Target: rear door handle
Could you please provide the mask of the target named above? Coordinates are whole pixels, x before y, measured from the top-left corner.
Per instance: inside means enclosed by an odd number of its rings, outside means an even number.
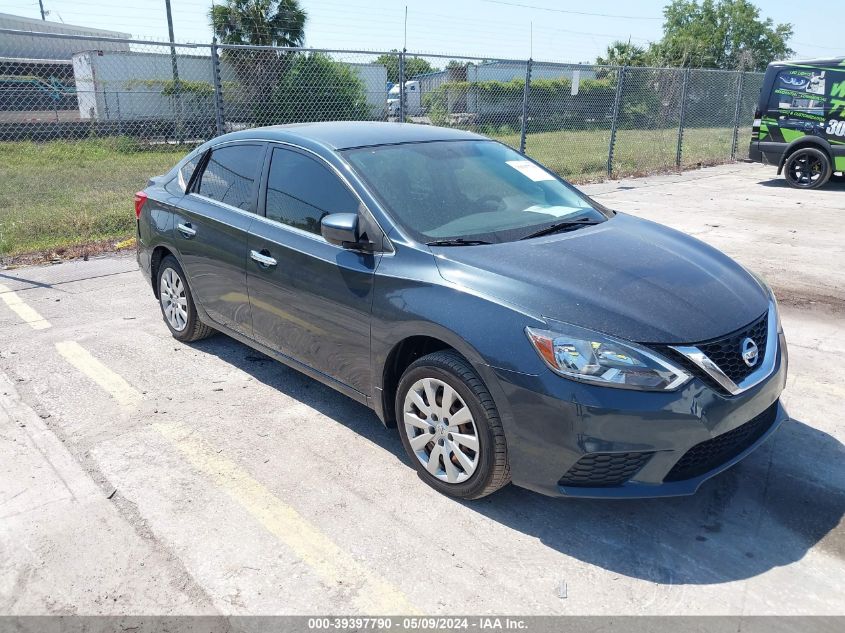
[[[250,257],[264,267],[272,267],[277,265],[277,260],[270,256],[254,250],[251,250]]]
[[[191,227],[190,223],[185,224],[179,223],[177,226],[178,231],[186,238],[190,239],[196,235],[197,231]]]

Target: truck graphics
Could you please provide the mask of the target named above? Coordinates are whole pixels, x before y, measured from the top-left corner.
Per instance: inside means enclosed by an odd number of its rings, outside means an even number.
[[[756,161],[778,165],[780,174],[794,153],[806,148],[804,154],[812,157],[813,173],[809,179],[806,168],[803,173],[799,167],[808,165],[797,157],[793,163],[800,163],[791,175],[787,170],[786,177],[790,185],[806,188],[821,186],[836,172],[845,172],[845,59],[801,62],[775,62],[768,67],[763,84],[752,131],[750,158]],[[794,182],[790,176],[802,176],[802,182]]]

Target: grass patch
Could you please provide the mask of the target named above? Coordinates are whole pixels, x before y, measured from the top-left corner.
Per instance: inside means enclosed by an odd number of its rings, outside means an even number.
[[[142,145],[130,138],[117,137],[79,141],[57,141],[40,144],[25,142],[0,143],[0,256],[9,257],[35,251],[49,252],[64,248],[113,240],[117,243],[131,238],[135,232],[133,193],[144,187],[148,177],[166,172],[188,151],[187,147]],[[606,176],[610,130],[537,132],[528,134],[526,146],[528,155],[568,178],[578,181],[601,179]],[[643,174],[676,169],[677,129],[658,130],[618,130],[613,173],[617,176]],[[729,161],[732,142],[732,128],[692,128],[685,130],[682,167]],[[521,136],[517,132],[494,135],[502,141],[518,149]],[[743,134],[739,147],[747,140]]]
[[[114,138],[79,141],[58,141],[41,144],[26,142],[0,143],[0,255],[11,256],[32,251],[50,251],[71,246],[107,240],[121,241],[132,237],[135,231],[133,193],[144,187],[148,177],[166,172],[189,150],[185,147],[161,146],[142,146],[127,138]]]
[[[606,177],[610,130],[557,131],[528,133],[526,140],[526,153],[563,176],[577,180],[591,180]],[[676,169],[677,129],[643,130],[630,130],[620,129],[617,133],[613,167],[614,175],[619,176],[641,174]],[[690,167],[700,164],[712,164],[730,160],[733,128],[690,128],[685,130],[682,158],[682,167]],[[519,148],[520,134],[496,135],[497,139],[513,147]]]

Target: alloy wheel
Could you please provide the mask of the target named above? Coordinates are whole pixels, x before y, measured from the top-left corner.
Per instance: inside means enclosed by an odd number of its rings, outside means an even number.
[[[822,160],[816,156],[806,153],[802,153],[790,164],[789,173],[790,178],[796,183],[803,186],[808,186],[816,182],[823,176],[824,170],[824,166]]]
[[[181,332],[187,325],[188,315],[187,300],[184,282],[176,271],[171,268],[166,268],[161,275],[159,287],[160,301],[164,315],[170,326],[176,331]]]
[[[414,383],[405,395],[403,411],[405,433],[417,458],[430,474],[438,479],[451,484],[461,483],[469,479],[476,470],[480,454],[478,431],[471,411],[461,396],[447,382],[434,378],[422,378]]]

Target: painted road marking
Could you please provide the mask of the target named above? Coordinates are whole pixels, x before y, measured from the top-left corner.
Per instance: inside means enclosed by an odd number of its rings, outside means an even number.
[[[153,427],[175,446],[196,469],[211,479],[233,499],[242,506],[270,532],[286,545],[330,587],[353,587],[352,599],[357,609],[367,615],[413,614],[418,612],[400,590],[353,558],[294,509],[287,505],[235,463],[220,455],[188,428],[178,423],[157,423]]]
[[[400,590],[353,558],[294,509],[286,504],[234,462],[220,455],[205,441],[196,436],[190,429],[179,423],[155,423],[154,428],[177,448],[197,470],[206,476],[244,508],[272,534],[288,547],[330,587],[344,586],[353,589],[352,600],[358,610],[367,615],[419,614]],[[122,406],[135,407],[141,402],[141,394],[124,379],[101,362],[75,341],[56,342],[56,348],[63,357],[107,392]]]
[[[24,300],[14,291],[4,285],[0,284],[0,296],[9,308],[15,312],[20,317],[22,321],[30,325],[33,329],[40,330],[49,328],[52,325],[45,319],[33,308],[24,302]]]
[[[64,358],[108,393],[122,406],[128,408],[134,408],[141,402],[141,394],[123,378],[94,357],[84,348],[75,341],[56,342],[56,349]]]

